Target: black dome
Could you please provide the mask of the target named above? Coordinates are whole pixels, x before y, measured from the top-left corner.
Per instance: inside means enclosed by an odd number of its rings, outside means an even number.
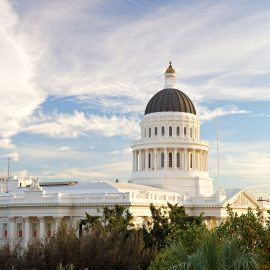
[[[196,111],[194,106],[192,102],[186,94],[185,94],[181,91],[177,89],[171,88],[167,88],[160,91],[153,96],[148,103],[146,108],[145,110],[145,114],[148,114],[158,112],[184,112],[194,114],[196,115]]]

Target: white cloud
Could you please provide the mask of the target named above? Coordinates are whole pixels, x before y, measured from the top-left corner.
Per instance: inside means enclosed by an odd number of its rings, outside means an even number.
[[[46,179],[55,179],[55,174],[60,179],[65,179],[96,180],[114,180],[118,178],[122,181],[127,181],[127,175],[130,175],[131,170],[131,166],[129,161],[116,161],[118,162],[105,163],[100,165],[85,167],[76,167],[64,169],[58,171],[54,174],[43,172],[45,173],[39,177]]]
[[[218,115],[219,117],[223,116],[235,114],[246,114],[250,113],[249,111],[240,109],[236,106],[232,105],[231,106],[221,107],[216,108],[218,109],[211,110],[206,107],[202,106],[198,106],[197,109],[199,108],[199,117],[201,121],[207,121],[215,119]]]
[[[69,146],[62,146],[57,149],[64,152],[68,152],[72,150]]]
[[[77,95],[92,102],[98,100],[101,107],[118,112],[142,112],[148,100],[163,84],[162,75],[170,58],[175,64],[181,87],[196,101],[221,99],[238,100],[254,98],[259,99],[270,99],[269,90],[270,83],[262,85],[259,79],[256,86],[248,85],[240,79],[270,73],[269,55],[270,39],[267,31],[270,27],[268,12],[263,8],[254,9],[245,7],[247,16],[239,16],[239,12],[242,8],[242,3],[220,3],[210,2],[182,6],[178,3],[169,3],[163,6],[151,6],[143,16],[131,17],[108,16],[108,8],[117,13],[120,7],[114,3],[109,6],[100,2],[49,1],[40,3],[33,2],[23,9],[12,9],[9,2],[1,1],[0,27],[3,33],[0,37],[1,57],[4,61],[1,65],[0,90],[3,94],[0,103],[3,112],[0,117],[0,137],[7,139],[19,132],[23,120],[34,112],[49,94],[61,96]],[[78,137],[76,130],[67,131],[63,136]],[[61,133],[56,123],[54,137]],[[191,78],[195,83],[183,83]],[[99,126],[107,121],[100,118]],[[210,111],[205,117],[212,118]],[[47,129],[44,122],[43,128]]]
[[[133,118],[122,117],[114,116],[109,117],[93,115],[87,115],[82,112],[75,111],[73,114],[54,113],[50,115],[45,115],[40,113],[30,118],[25,121],[23,131],[28,133],[37,134],[42,134],[54,138],[74,138],[91,133],[97,133],[102,135],[106,137],[119,136],[125,136],[130,138],[134,138],[138,137],[139,133],[139,125],[137,120]]]
[[[35,73],[35,64],[38,54],[38,44],[31,42],[30,37],[20,30],[20,22],[17,16],[12,9],[9,2],[4,0],[0,2],[0,57],[1,61],[0,70],[0,106],[1,110],[0,119],[0,143],[2,148],[4,141],[4,147],[13,147],[10,141],[10,137],[16,134],[20,130],[21,122],[24,118],[32,114],[33,111],[44,101],[45,95],[43,91],[38,88],[34,79]]]
[[[270,160],[270,146],[269,142],[239,142],[227,141],[221,143],[220,148],[220,168],[222,184],[227,187],[242,187],[253,186],[254,188],[263,184],[269,184],[270,176],[270,166],[269,168]],[[216,178],[217,170],[216,160],[215,143],[211,143],[212,147],[210,152],[211,156],[209,165],[211,174]],[[268,189],[270,191],[270,185]]]
[[[13,161],[15,162],[19,161],[20,155],[18,152],[8,152],[10,153],[2,154],[1,153],[0,157],[5,158],[9,158]]]

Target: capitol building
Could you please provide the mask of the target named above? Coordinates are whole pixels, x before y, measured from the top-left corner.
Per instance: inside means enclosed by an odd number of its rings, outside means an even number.
[[[163,89],[155,94],[147,104],[141,124],[141,134],[140,139],[132,143],[132,171],[128,183],[103,181],[79,182],[75,181],[57,182],[41,182],[37,179],[26,180],[10,177],[6,183],[1,182],[0,205],[0,246],[8,242],[13,245],[19,242],[24,248],[33,239],[49,237],[56,231],[61,221],[79,230],[79,220],[84,217],[86,212],[92,215],[100,215],[99,211],[105,206],[112,207],[116,205],[125,205],[134,216],[133,222],[139,226],[149,219],[151,215],[149,207],[151,203],[155,206],[159,207],[168,203],[181,205],[185,207],[187,214],[196,216],[204,213],[206,223],[209,229],[219,225],[227,216],[226,208],[228,204],[239,214],[246,212],[248,208],[261,210],[264,221],[267,217],[267,210],[270,210],[270,203],[243,189],[224,189],[220,186],[214,191],[213,184],[214,180],[209,176],[208,165],[208,142],[201,139],[200,124],[196,109],[188,96],[176,88],[176,73],[170,62],[170,64],[165,73],[165,85]]]

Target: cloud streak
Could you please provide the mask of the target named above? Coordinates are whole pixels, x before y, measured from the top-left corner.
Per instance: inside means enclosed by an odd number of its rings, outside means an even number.
[[[75,112],[71,114],[55,113],[48,115],[40,113],[30,118],[24,123],[24,127],[22,129],[23,132],[34,134],[39,134],[48,136],[52,138],[77,138],[81,136],[93,133],[96,133],[102,136],[108,137],[117,136],[122,136],[130,138],[137,138],[140,132],[138,121],[134,118],[128,118],[124,116],[120,117],[116,116],[107,117],[103,116],[91,115],[87,115],[82,112],[75,111]]]

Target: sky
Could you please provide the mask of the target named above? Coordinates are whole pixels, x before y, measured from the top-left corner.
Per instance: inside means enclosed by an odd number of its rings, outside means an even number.
[[[219,107],[220,147],[220,169],[222,185],[226,188],[242,187],[270,191],[270,15],[270,1],[255,1],[196,1],[86,0],[48,0],[44,1],[26,0],[0,0],[0,175],[6,174],[7,158],[11,158],[11,170],[13,175],[38,177],[42,180],[113,180],[127,181],[131,174],[131,143],[139,137],[141,120],[147,103],[152,96],[164,86],[164,73],[171,59],[177,74],[177,88],[186,93],[194,103],[200,119],[202,138],[209,141],[209,159],[210,174],[215,180],[217,175],[216,134],[217,127],[216,108]]]

